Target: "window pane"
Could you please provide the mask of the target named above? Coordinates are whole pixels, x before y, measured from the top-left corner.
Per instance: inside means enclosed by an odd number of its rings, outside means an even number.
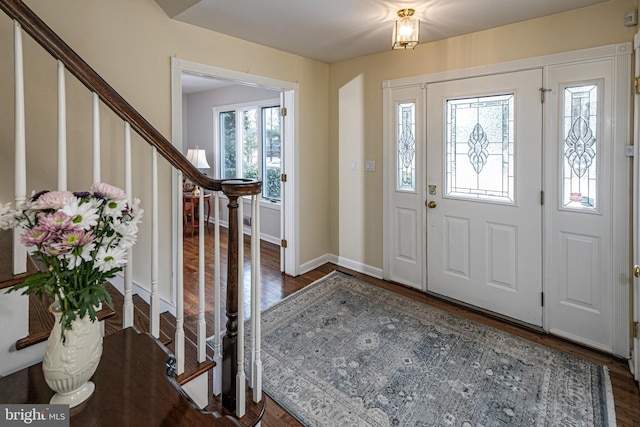
[[[416,148],[415,139],[415,103],[400,103],[397,107],[397,123],[398,123],[396,136],[397,144],[397,190],[415,191],[415,152]]]
[[[242,165],[243,173],[243,178],[258,179],[259,175],[259,150],[257,137],[256,116],[256,110],[254,109],[242,111],[243,126],[242,133],[242,156],[243,161]]]
[[[222,169],[222,178],[236,178],[236,135],[235,112],[233,111],[220,113],[220,130]]]
[[[597,101],[597,85],[587,85],[585,86],[568,87],[564,89],[563,154],[562,207],[577,209],[595,210],[597,206]]]
[[[281,200],[281,146],[280,133],[281,129],[280,114],[280,107],[276,107],[262,108],[263,122],[263,139],[264,169],[265,173],[263,177],[263,197],[269,199],[277,201]]]
[[[446,191],[449,196],[508,202],[514,202],[514,94],[474,98],[447,100],[446,163]]]

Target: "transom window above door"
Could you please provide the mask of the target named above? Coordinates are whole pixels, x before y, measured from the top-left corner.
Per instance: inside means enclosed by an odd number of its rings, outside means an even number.
[[[446,168],[445,183],[447,196],[454,197],[511,203],[515,202],[514,175],[514,93],[460,99],[450,99],[446,101],[446,141],[445,160]]]

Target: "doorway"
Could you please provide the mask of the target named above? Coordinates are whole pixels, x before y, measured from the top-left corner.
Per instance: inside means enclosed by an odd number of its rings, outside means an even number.
[[[627,43],[561,54],[383,83],[385,164],[384,278],[523,323],[569,339],[626,358],[630,357],[630,207],[630,159],[625,155],[630,128],[630,65],[631,44]]]
[[[262,77],[178,59],[173,57],[171,61],[172,73],[172,142],[178,149],[185,151],[189,145],[186,140],[185,117],[186,112],[183,108],[183,96],[182,83],[183,75],[197,76],[202,81],[214,81],[219,85],[240,87],[246,90],[268,92],[280,98],[280,105],[286,112],[286,116],[282,117],[280,142],[282,150],[280,165],[282,174],[286,174],[287,180],[281,183],[279,242],[287,241],[286,245],[281,245],[281,271],[291,275],[297,275],[299,260],[296,227],[297,219],[295,215],[297,211],[296,166],[297,153],[295,139],[297,100],[297,84]],[[178,183],[174,175],[174,191],[182,191],[182,183]],[[178,224],[174,224],[173,230],[174,236],[173,241],[177,242]],[[208,108],[204,113],[211,120],[212,109]],[[178,206],[173,206],[174,218],[177,218]],[[213,126],[209,126],[210,136],[213,140]],[[220,159],[216,158],[214,165],[220,163]],[[212,174],[216,174],[216,168],[212,167]],[[178,250],[174,243],[174,252]]]

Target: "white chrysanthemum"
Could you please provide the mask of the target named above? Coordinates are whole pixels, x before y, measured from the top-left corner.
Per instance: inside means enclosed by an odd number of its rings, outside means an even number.
[[[12,228],[16,223],[16,219],[18,212],[11,207],[11,203],[4,204],[0,204],[0,230],[4,230]]]
[[[131,222],[136,224],[140,222],[142,218],[144,211],[144,210],[139,207],[140,203],[140,199],[136,198],[135,197],[130,205],[130,212],[131,218],[132,216]]]
[[[125,266],[127,262],[126,255],[126,251],[120,247],[112,248],[108,248],[100,247],[96,256],[96,264],[99,270],[104,273],[114,269],[121,268]]]
[[[136,241],[138,228],[136,224],[131,222],[132,223],[120,223],[114,226],[114,230],[121,236],[120,238],[119,247],[126,249],[133,246]]]
[[[72,253],[65,255],[65,259],[67,260],[67,269],[72,270],[79,266],[83,262],[89,262],[93,259],[91,253],[95,248],[95,243],[90,243],[84,246],[76,248]]]
[[[80,227],[85,230],[88,230],[97,225],[99,217],[98,211],[98,207],[102,201],[91,200],[81,204],[79,199],[76,198],[60,210],[73,219],[73,224]]]
[[[104,211],[105,215],[115,219],[120,218],[122,215],[127,203],[126,200],[106,200],[104,207]]]

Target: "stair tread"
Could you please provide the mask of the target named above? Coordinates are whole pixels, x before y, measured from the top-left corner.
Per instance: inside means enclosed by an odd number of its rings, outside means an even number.
[[[54,325],[55,318],[48,310],[49,305],[53,302],[53,299],[47,298],[43,301],[33,294],[29,296],[29,335],[18,340],[15,345],[17,350],[20,350],[30,346],[47,340]],[[100,311],[97,312],[97,319],[100,321],[115,316],[116,313],[114,309],[105,303]]]
[[[203,362],[198,362],[197,335],[189,329],[184,328],[185,338],[185,367],[183,374],[177,376],[177,380],[180,384],[184,384],[213,368],[216,364],[213,359],[214,355],[213,349],[207,345],[206,360]],[[176,322],[175,317],[171,314],[166,312],[161,314],[161,329],[175,334],[176,326]],[[175,341],[167,346],[168,350],[175,354]]]

